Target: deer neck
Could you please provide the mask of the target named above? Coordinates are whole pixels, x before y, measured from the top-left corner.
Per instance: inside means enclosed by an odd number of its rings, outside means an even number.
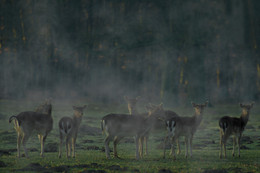
[[[249,118],[249,112],[242,112],[241,116],[240,117],[241,121],[243,126],[246,126],[247,123]]]
[[[82,120],[82,116],[79,116],[74,114],[73,119],[73,120],[75,127],[79,127],[80,124]]]
[[[195,119],[195,124],[194,122],[195,126],[199,126],[200,122],[201,123],[203,115],[202,117],[202,113],[195,113],[195,115],[193,116]]]

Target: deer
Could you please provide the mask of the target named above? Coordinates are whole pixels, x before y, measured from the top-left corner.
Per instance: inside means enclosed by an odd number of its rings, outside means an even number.
[[[140,114],[137,110],[137,106],[136,105],[138,101],[140,98],[140,96],[139,96],[135,98],[129,98],[126,96],[124,96],[125,101],[127,102],[129,113],[131,115],[137,115],[146,117],[149,116],[149,115],[153,109],[157,107],[157,106],[150,103],[150,104],[146,106],[146,108],[147,112],[143,113]],[[154,127],[150,130],[153,131],[162,131],[166,130],[164,121],[162,120],[168,119],[172,117],[178,116],[178,114],[172,111],[168,110],[166,110],[161,116],[158,120],[154,125]],[[148,142],[149,134],[145,134],[140,140],[140,144],[139,148],[140,152],[140,155],[143,156],[143,142],[145,145],[145,155],[148,155]],[[176,141],[178,145],[178,154],[181,152],[178,140],[176,140]]]
[[[192,157],[192,143],[193,137],[196,131],[202,120],[203,116],[203,112],[204,108],[208,105],[208,101],[204,104],[198,104],[192,103],[192,105],[195,111],[195,114],[191,117],[175,117],[165,120],[166,125],[168,133],[166,137],[165,136],[164,145],[163,158],[165,158],[165,148],[168,138],[171,138],[171,150],[170,155],[172,155],[174,160],[176,159],[174,147],[174,143],[177,138],[178,140],[180,136],[184,136],[185,138],[185,144],[186,148],[185,155],[186,159],[188,156],[188,146],[189,144],[190,152],[190,157]]]
[[[83,107],[79,107],[73,106],[73,108],[74,112],[73,117],[62,117],[59,122],[58,124],[59,128],[60,136],[59,153],[58,157],[61,158],[62,152],[63,139],[66,138],[66,144],[65,142],[66,150],[66,155],[68,159],[71,155],[71,148],[72,150],[72,157],[75,158],[75,147],[78,131],[79,128],[81,123],[83,114],[83,110],[88,106],[84,105]]]
[[[240,117],[239,118],[226,116],[222,117],[219,121],[220,133],[220,154],[219,156],[221,160],[222,158],[222,150],[224,147],[224,158],[226,158],[226,143],[228,138],[232,135],[233,135],[233,147],[232,156],[234,157],[236,142],[238,145],[238,155],[240,158],[240,153],[241,137],[249,118],[250,111],[254,104],[254,102],[250,103],[252,104],[239,104],[242,109],[242,113]]]
[[[17,157],[20,158],[20,149],[21,143],[22,143],[26,158],[29,158],[28,153],[26,146],[26,143],[30,137],[33,131],[36,131],[38,135],[41,145],[41,151],[40,156],[44,158],[44,147],[45,141],[48,135],[52,129],[53,127],[53,119],[51,114],[52,112],[52,106],[49,100],[48,100],[36,110],[39,112],[34,111],[30,111],[22,112],[17,115],[14,115],[9,118],[9,123],[11,123],[14,119],[14,127],[17,133]]]
[[[122,139],[125,137],[131,137],[131,136],[135,137],[136,151],[136,159],[139,160],[141,156],[139,149],[140,143],[139,145],[140,138],[147,134],[157,120],[160,115],[164,113],[162,103],[155,108],[151,111],[148,117],[145,117],[136,115],[122,114],[116,114],[112,113],[107,115],[102,118],[101,123],[101,128],[102,132],[106,134],[106,137],[104,141],[106,156],[109,160],[110,156],[109,151],[109,144],[113,139],[113,150],[114,158],[119,158],[117,152],[117,145],[120,141]]]

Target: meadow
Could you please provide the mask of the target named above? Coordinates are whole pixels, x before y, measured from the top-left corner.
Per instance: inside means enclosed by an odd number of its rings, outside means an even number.
[[[105,137],[100,130],[100,121],[103,116],[109,113],[128,113],[126,103],[116,105],[90,104],[83,100],[79,100],[73,105],[81,105],[88,104],[88,108],[84,111],[83,120],[78,135],[76,150],[76,158],[71,158],[67,159],[65,156],[65,144],[63,147],[63,154],[61,159],[58,158],[58,146],[59,142],[58,123],[59,119],[64,116],[73,116],[72,104],[68,101],[59,102],[53,100],[53,108],[52,115],[54,120],[53,129],[46,139],[45,151],[46,151],[44,159],[40,157],[40,143],[35,133],[29,140],[26,147],[30,150],[28,159],[24,157],[16,158],[16,140],[17,136],[14,128],[13,123],[9,124],[8,120],[11,115],[15,115],[23,111],[33,110],[42,103],[38,101],[18,100],[0,100],[0,172],[201,172],[208,173],[245,172],[260,172],[260,108],[257,102],[251,110],[249,121],[243,134],[241,146],[241,157],[237,157],[237,148],[235,153],[235,157],[232,157],[232,139],[230,138],[228,142],[226,159],[219,159],[219,133],[218,122],[219,118],[226,115],[239,117],[241,113],[241,109],[238,104],[227,105],[221,104],[206,108],[203,115],[203,119],[194,137],[193,148],[193,157],[185,159],[184,139],[180,138],[182,153],[174,160],[168,155],[168,151],[165,159],[162,158],[163,153],[162,144],[165,134],[152,134],[149,138],[148,148],[149,154],[140,160],[135,160],[135,146],[133,138],[126,138],[122,140],[118,146],[118,153],[121,159],[116,158],[106,159],[104,149],[103,141]],[[193,110],[191,105],[186,107],[165,107],[164,109],[172,110],[182,116],[189,116],[193,115]],[[146,111],[139,105],[140,112]],[[112,149],[112,142],[109,147]]]

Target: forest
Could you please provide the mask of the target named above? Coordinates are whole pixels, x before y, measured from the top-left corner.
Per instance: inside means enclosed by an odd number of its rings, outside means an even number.
[[[189,104],[193,100],[202,102],[207,99],[212,103],[220,103],[259,100],[260,96],[260,60],[259,56],[260,30],[260,1],[256,0],[144,0],[80,0],[76,1],[70,0],[0,0],[0,15],[0,99],[39,98],[47,97],[60,98],[87,98],[94,102],[122,102],[124,95],[136,97],[140,96],[150,101],[160,101],[170,105],[182,105]]]

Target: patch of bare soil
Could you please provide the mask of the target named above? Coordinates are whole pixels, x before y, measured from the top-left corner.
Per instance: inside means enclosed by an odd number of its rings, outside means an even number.
[[[226,173],[229,171],[222,169],[208,169],[203,172],[204,173]]]
[[[27,171],[42,172],[50,172],[52,171],[48,171],[48,169],[42,166],[38,163],[31,163],[29,164],[25,167],[21,169],[16,170],[19,171]]]
[[[172,171],[168,169],[161,169],[157,172],[160,173],[172,173]]]
[[[106,171],[102,170],[93,170],[89,169],[91,170],[85,170],[79,173],[106,173]]]
[[[123,168],[118,165],[112,165],[106,168],[109,170],[114,171],[118,171],[123,172],[121,171],[126,171],[129,169],[127,167],[123,167]]]

